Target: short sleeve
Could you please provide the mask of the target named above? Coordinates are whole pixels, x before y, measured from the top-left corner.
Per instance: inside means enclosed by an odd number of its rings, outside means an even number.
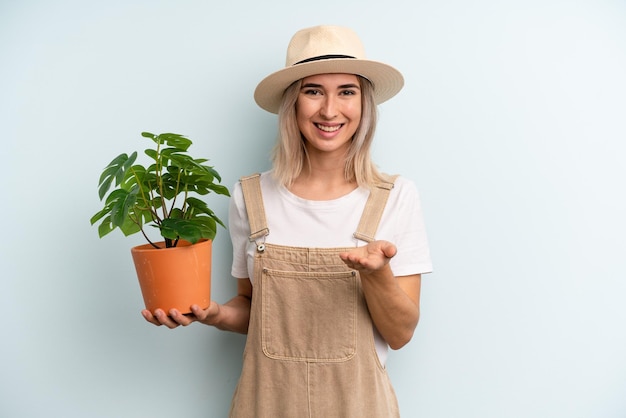
[[[229,231],[233,248],[233,261],[231,271],[232,276],[236,278],[247,278],[249,275],[247,264],[247,256],[246,254],[249,243],[248,239],[250,231],[241,185],[238,181],[233,187],[229,207]]]
[[[391,194],[381,222],[382,231],[386,231],[389,240],[395,243],[398,249],[398,253],[390,262],[395,275],[400,276],[428,273],[432,272],[432,265],[429,246],[419,192],[414,182],[403,177],[399,177]]]

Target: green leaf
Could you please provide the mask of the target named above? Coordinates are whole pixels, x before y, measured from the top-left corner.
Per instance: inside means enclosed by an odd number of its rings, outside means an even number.
[[[128,191],[121,189],[115,190],[116,194],[112,202],[111,213],[111,221],[113,225],[120,227],[124,224],[132,207],[133,207],[137,199],[137,187],[133,191]]]
[[[134,152],[130,157],[125,153],[118,156],[109,163],[100,177],[99,184],[99,194],[100,200],[102,200],[110,188],[114,179],[116,181],[116,185],[119,185],[125,176],[125,174],[128,169],[134,162],[137,156],[137,152]]]
[[[184,136],[179,134],[169,133],[163,133],[158,136],[162,140],[169,146],[177,148],[183,151],[187,151],[190,146],[192,145],[192,141]]]
[[[133,214],[140,223],[140,225],[134,221],[129,217],[126,218],[123,223],[119,227],[123,234],[127,236],[137,233],[141,230],[142,222],[141,224],[142,218],[141,214],[142,213],[138,212]]]
[[[215,223],[218,223],[225,228],[227,227],[208,206],[205,202],[196,198],[190,197],[186,200],[189,207],[188,212],[194,217],[193,219],[201,223],[206,222],[212,225],[212,230],[215,231],[216,229]],[[202,214],[206,215],[208,216],[203,216]],[[211,220],[207,220],[208,217]]]
[[[120,185],[120,188],[124,189],[129,191],[136,185],[141,188],[145,188],[144,184],[148,175],[147,171],[143,166],[139,165],[134,165],[127,171],[125,176]]]
[[[202,213],[212,214],[213,212],[209,209],[207,204],[203,200],[196,198],[192,197],[188,197],[187,200],[187,205],[195,211],[195,212]]]
[[[93,225],[98,221],[108,214],[110,211],[110,207],[105,206],[104,208],[95,214],[90,218],[90,224]]]
[[[105,218],[98,228],[99,237],[102,238],[116,228],[112,224],[110,219],[110,215],[109,217]]]
[[[143,137],[151,139],[151,140],[157,144],[159,144],[160,143],[159,136],[148,132],[142,132],[141,134]]]
[[[172,239],[176,239],[180,238],[188,241],[194,244],[202,238],[202,230],[195,222],[183,219],[170,219],[172,218],[163,220],[161,227],[161,233],[164,238]]]
[[[221,195],[230,196],[230,194],[228,188],[222,185],[215,184],[211,184],[207,186],[210,189],[214,192]]]
[[[222,179],[218,172],[212,167],[208,166],[205,166],[207,169],[211,174],[213,176],[220,182],[222,181]]]
[[[202,237],[206,239],[214,239],[217,232],[216,220],[220,222],[217,218],[204,216],[196,219],[195,222],[200,226],[202,233]]]
[[[178,208],[174,208],[176,209],[171,210],[170,214],[170,218],[175,219],[184,219],[184,216],[185,214],[182,209]]]
[[[146,155],[153,159],[153,160],[158,161],[158,154],[156,150],[151,149],[147,149],[144,151]]]
[[[151,138],[152,139],[156,137],[157,136],[153,134],[148,132],[143,132],[142,131],[141,136],[148,138]]]

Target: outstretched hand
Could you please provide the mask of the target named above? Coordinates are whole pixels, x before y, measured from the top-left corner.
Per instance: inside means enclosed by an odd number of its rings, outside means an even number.
[[[365,246],[357,247],[349,251],[341,253],[340,257],[348,267],[357,270],[362,273],[368,274],[382,269],[387,265],[392,257],[396,255],[397,249],[395,245],[387,241],[374,241]]]
[[[195,304],[190,307],[192,312],[187,314],[183,314],[179,311],[175,309],[171,309],[167,314],[163,309],[156,309],[154,314],[149,310],[145,309],[141,312],[146,321],[158,326],[162,326],[163,325],[171,329],[176,328],[179,326],[187,326],[194,322],[200,322],[209,325],[214,325],[220,310],[219,304],[211,300],[209,307],[207,309],[203,309],[196,305]]]

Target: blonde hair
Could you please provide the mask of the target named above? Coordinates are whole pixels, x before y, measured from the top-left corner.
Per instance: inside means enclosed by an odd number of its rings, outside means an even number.
[[[302,136],[297,124],[296,105],[302,82],[298,80],[290,85],[284,92],[278,114],[278,138],[272,154],[273,174],[280,183],[286,186],[291,185],[301,172],[305,164],[308,164],[308,157]],[[356,181],[358,185],[368,188],[374,184],[384,179],[372,161],[370,152],[377,123],[377,109],[374,97],[374,88],[371,82],[363,77],[358,76],[361,89],[361,104],[362,110],[360,123],[352,139],[346,158],[344,175],[347,181]]]

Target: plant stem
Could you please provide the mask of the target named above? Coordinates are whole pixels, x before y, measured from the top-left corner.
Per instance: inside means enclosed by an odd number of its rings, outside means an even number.
[[[159,189],[160,196],[164,196],[163,188],[162,175],[163,166],[162,163],[161,149],[161,145],[160,134],[157,142],[156,157],[156,168],[155,173],[157,185]],[[168,213],[166,205],[165,199],[162,199],[161,203],[163,214],[163,219],[168,219]]]
[[[144,237],[148,242],[151,246],[157,249],[161,249],[157,245],[150,240],[143,229],[142,227],[141,232]]]

